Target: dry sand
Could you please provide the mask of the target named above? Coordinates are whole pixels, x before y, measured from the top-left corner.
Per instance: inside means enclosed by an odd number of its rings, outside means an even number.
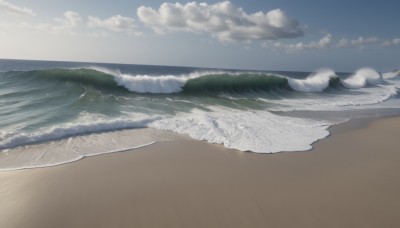
[[[267,155],[241,152],[198,141],[184,140],[160,143],[133,151],[92,157],[76,162],[55,167],[18,171],[0,172],[0,228],[67,228],[167,227],[301,227],[341,227],[386,227],[400,228],[400,118],[387,118],[368,123],[362,121],[363,127],[351,128],[338,126],[333,128],[334,135],[316,144],[314,150],[306,152],[283,153]]]

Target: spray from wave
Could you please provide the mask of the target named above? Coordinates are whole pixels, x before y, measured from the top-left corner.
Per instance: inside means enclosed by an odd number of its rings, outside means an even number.
[[[111,75],[112,75],[119,86],[122,86],[132,92],[143,93],[166,94],[173,93],[177,93],[182,91],[185,84],[188,80],[208,75],[219,74],[222,72],[210,71],[194,72],[190,74],[186,75],[161,75],[157,76],[151,75],[134,75],[121,73],[119,70],[111,70],[106,68],[96,67],[89,67],[91,69]]]
[[[290,78],[289,77],[288,82],[292,89],[302,92],[321,92],[328,88],[329,84],[330,86],[331,79],[337,78],[337,77],[334,71],[330,69],[321,69],[307,77],[306,79],[294,79]]]
[[[395,70],[395,71],[383,73],[382,76],[382,78],[387,79],[393,79],[399,76],[400,76],[400,70]]]
[[[342,81],[342,84],[346,87],[352,89],[357,89],[362,88],[368,85],[376,85],[382,82],[382,75],[373,69],[369,68],[363,68],[358,70],[357,70],[355,74],[354,74],[348,78]]]

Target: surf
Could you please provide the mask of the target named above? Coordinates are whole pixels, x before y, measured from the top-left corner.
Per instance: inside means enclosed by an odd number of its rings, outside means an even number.
[[[381,83],[382,83],[382,75],[373,69],[369,68],[361,68],[348,78],[342,81],[342,84],[346,87],[352,89],[357,89],[362,88],[368,85],[372,85],[370,86],[377,85]]]
[[[363,68],[349,74],[339,74],[331,69],[322,69],[311,73],[293,72],[272,72],[194,69],[148,71],[144,70],[121,70],[103,66],[81,66],[74,68],[57,68],[0,72],[0,103],[3,107],[0,111],[0,150],[5,150],[78,136],[128,129],[149,128],[162,129],[189,135],[194,138],[222,144],[226,147],[262,153],[309,149],[314,140],[325,137],[326,127],[333,124],[329,122],[317,126],[312,120],[304,121],[298,118],[285,118],[273,113],[278,112],[305,111],[334,111],[361,108],[383,103],[397,96],[399,87],[396,75],[382,74],[370,68]],[[295,145],[288,139],[285,135],[291,135],[295,138],[302,138],[302,142]],[[310,132],[309,137],[302,137],[301,132]],[[307,129],[313,125],[316,129]]]
[[[101,90],[127,92],[146,94],[175,94],[180,93],[187,94],[206,95],[209,93],[236,93],[263,92],[278,91],[282,93],[292,91],[310,93],[318,93],[323,92],[329,89],[336,89],[340,87],[351,89],[357,89],[380,84],[383,81],[381,75],[375,71],[367,68],[358,70],[355,74],[346,79],[341,79],[332,69],[325,69],[319,70],[302,79],[298,79],[283,75],[263,72],[237,72],[215,71],[207,71],[193,72],[189,74],[175,75],[147,75],[122,73],[118,70],[96,67],[87,67],[89,68],[67,69],[51,69],[19,72],[15,71],[7,72],[6,75],[23,80],[38,80],[46,82],[52,81],[62,83],[74,83],[78,86],[90,86]]]

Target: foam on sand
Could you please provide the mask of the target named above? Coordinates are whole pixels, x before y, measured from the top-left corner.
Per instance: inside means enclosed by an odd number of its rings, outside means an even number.
[[[128,151],[148,146],[158,142],[174,140],[179,136],[169,133],[150,128],[141,128],[139,129],[134,129],[106,132],[75,136],[52,141],[39,143],[2,150],[0,153],[0,171],[26,169],[44,167],[54,166],[76,161],[87,157],[104,154]]]
[[[272,153],[286,151],[302,151],[312,149],[312,143],[329,135],[327,128],[333,124],[332,122],[298,118],[279,116],[266,111],[245,111],[239,112],[231,109],[213,108],[213,112],[207,112],[199,110],[195,110],[188,114],[183,113],[171,118],[156,121],[150,124],[151,127],[186,134],[195,139],[205,140],[211,143],[215,143],[222,144],[226,147],[236,149],[243,151],[250,151],[258,153]]]

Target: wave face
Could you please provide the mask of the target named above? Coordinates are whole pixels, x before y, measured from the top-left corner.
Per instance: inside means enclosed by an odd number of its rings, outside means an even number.
[[[287,90],[290,89],[287,79],[279,76],[266,74],[239,74],[235,75],[227,74],[213,74],[187,80],[183,88],[183,92],[188,93],[193,93],[197,94],[202,93],[238,93],[260,91]]]
[[[90,86],[105,90],[110,90],[125,89],[131,92],[140,93],[163,94],[180,93],[193,94],[222,93],[245,93],[261,91],[267,92],[274,91],[322,92],[329,88],[336,88],[341,85],[351,88],[360,88],[364,87],[368,84],[379,84],[381,81],[378,73],[369,69],[361,69],[354,75],[348,79],[342,80],[337,76],[333,70],[325,69],[311,74],[304,79],[298,79],[287,77],[282,75],[267,73],[243,73],[221,72],[196,72],[186,75],[161,75],[157,76],[145,75],[136,75],[124,74],[117,70],[112,70],[96,67],[89,68],[69,69],[59,69],[39,70],[23,72],[9,72],[5,74],[16,75],[29,78],[31,77],[42,80],[74,83],[80,86]]]
[[[168,134],[155,133],[157,129],[187,135],[192,138],[225,145],[230,148],[261,153],[268,153],[309,150],[313,142],[329,135],[327,128],[333,124],[343,121],[347,118],[336,117],[336,113],[362,109],[400,108],[398,93],[400,86],[400,79],[395,72],[382,74],[368,68],[361,69],[352,74],[337,73],[330,69],[322,69],[313,73],[293,72],[261,72],[153,66],[68,63],[65,67],[60,63],[29,62],[26,67],[23,62],[15,61],[4,67],[7,62],[0,62],[0,66],[7,70],[0,70],[0,170],[50,166],[80,159],[86,156],[119,151],[144,146],[172,136]],[[292,111],[312,112],[331,111],[329,117],[321,115],[317,118],[304,117]],[[143,136],[133,132],[148,132]],[[151,133],[143,130],[154,129]]]

